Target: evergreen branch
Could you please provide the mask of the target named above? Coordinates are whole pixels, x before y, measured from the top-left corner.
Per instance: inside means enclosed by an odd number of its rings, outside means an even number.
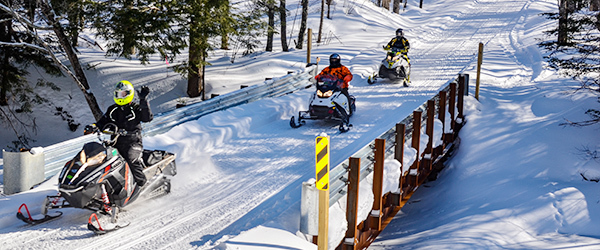
[[[15,43],[1,42],[0,40],[0,46],[19,47],[25,47],[40,51],[46,53],[50,53],[47,49],[33,44],[20,42],[19,43]]]
[[[0,10],[2,10],[6,12],[12,16],[18,21],[25,24],[27,26],[35,29],[42,30],[52,30],[52,27],[47,26],[43,26],[37,25],[33,23],[29,20],[28,19],[23,17],[8,7],[1,3],[0,4]]]
[[[22,145],[27,145],[27,142],[23,140],[22,141],[22,136],[20,136],[18,131],[15,126],[15,125],[9,115],[9,114],[6,113],[2,106],[0,106],[0,112],[2,115],[2,116],[6,117],[6,119],[8,123]],[[16,120],[23,125],[24,123],[21,121],[17,119]],[[16,116],[11,112],[12,117],[15,117],[16,119]]]

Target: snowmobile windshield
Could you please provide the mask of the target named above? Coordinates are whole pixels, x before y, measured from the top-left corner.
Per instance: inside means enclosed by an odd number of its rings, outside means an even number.
[[[93,142],[85,144],[80,155],[80,161],[83,163],[88,163],[88,166],[100,164],[106,157],[105,147],[103,146],[99,143],[95,142]]]
[[[330,91],[334,91],[339,88],[338,87],[336,82],[323,82],[323,84],[317,85],[317,91],[319,91],[323,93]]]
[[[333,90],[339,87],[337,86],[342,84],[340,84],[341,81],[336,77],[332,75],[324,75],[319,78],[319,80],[320,84],[317,85],[317,89],[323,92],[330,90]]]
[[[105,147],[99,143],[95,142],[91,142],[85,144],[82,149],[64,168],[59,178],[60,179],[60,183],[69,185],[79,183],[83,179],[91,172],[93,172],[96,167],[101,165],[107,157]]]
[[[392,53],[401,53],[402,51],[402,49],[397,47],[391,47],[390,52],[390,53],[394,52]]]

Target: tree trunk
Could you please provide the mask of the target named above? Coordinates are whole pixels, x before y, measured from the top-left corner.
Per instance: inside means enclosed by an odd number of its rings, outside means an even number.
[[[200,34],[192,28],[190,31],[189,54],[188,60],[189,62],[188,80],[187,93],[189,97],[199,97],[202,93],[202,100],[204,100],[204,68],[205,51],[202,51],[199,45],[203,39],[202,34]],[[195,27],[198,25],[192,20],[191,27]]]
[[[558,46],[562,46],[567,44],[568,40],[568,32],[567,28],[568,22],[568,1],[570,0],[559,0],[559,13],[558,36],[557,40],[558,42]]]
[[[590,11],[596,11],[600,10],[600,0],[590,0]],[[600,17],[600,14],[599,15]]]
[[[394,0],[393,3],[393,12],[397,14],[399,14],[400,4],[401,4],[401,0]]]
[[[317,43],[320,43],[321,41],[322,34],[322,30],[324,14],[324,6],[325,0],[321,0],[321,9],[320,22],[318,34]]]
[[[268,10],[267,15],[268,15],[267,40],[266,51],[272,51],[273,45],[273,39],[274,33],[275,27],[274,29],[275,21],[275,16],[274,12],[275,12],[274,0],[268,0],[267,5]]]
[[[27,16],[30,21],[33,22],[35,21],[36,1],[36,0],[29,0],[26,2],[26,6]],[[26,40],[27,43],[32,43],[34,39],[33,37],[28,37]],[[32,27],[28,27],[29,30],[33,32],[34,30],[34,28]]]
[[[76,78],[74,79],[82,91],[90,109],[97,122],[103,115],[103,113],[100,108],[95,97],[91,91],[84,72],[69,39],[60,23],[56,22],[56,18],[53,11],[48,3],[44,1],[41,1],[40,7],[48,22],[52,27],[53,31],[56,35],[60,44],[71,64],[71,67],[75,74]]]
[[[331,19],[330,13],[330,9],[331,3],[332,0],[327,0],[327,18],[330,19]]]
[[[10,89],[8,78],[8,70],[7,68],[10,64],[10,55],[9,51],[5,50],[0,47],[0,51],[4,52],[0,56],[1,63],[0,68],[0,106],[8,106],[8,101],[7,94],[9,87]],[[0,11],[0,19],[4,19],[8,20],[4,22],[0,22],[0,41],[5,42],[11,42],[12,33],[11,35],[12,28],[12,19],[10,19],[10,16],[3,11]]]
[[[227,31],[228,32],[226,28],[221,23],[221,31],[220,29],[221,35],[221,49],[228,50],[229,48],[229,42],[228,44],[229,38]],[[229,0],[223,0],[223,3],[221,3],[225,6],[226,10],[226,14],[230,12]]]
[[[298,38],[298,43],[296,44],[296,48],[298,49],[302,49],[303,45],[304,35],[306,31],[306,25],[308,13],[308,0],[301,0],[302,8],[302,14],[300,28]]]
[[[382,4],[385,9],[389,10],[390,8],[390,0],[383,0]]]
[[[78,45],[78,36],[80,31],[83,26],[83,7],[81,2],[76,2],[75,1],[74,6],[69,6],[69,10],[67,10],[69,23],[69,34],[71,38],[71,42],[73,47],[77,47]]]
[[[287,16],[286,11],[287,13],[286,6],[286,0],[280,0],[280,4],[279,8],[280,14],[281,24],[280,33],[282,46],[282,50],[286,52],[289,51],[288,45],[287,44],[287,33],[286,28],[287,24],[286,22]]]

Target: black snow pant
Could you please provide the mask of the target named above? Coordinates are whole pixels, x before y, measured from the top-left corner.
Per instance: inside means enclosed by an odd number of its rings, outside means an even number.
[[[341,90],[342,94],[344,94],[346,96],[349,103],[350,110],[349,111],[349,115],[352,115],[353,112],[352,107],[352,100],[350,94],[349,96],[348,88],[342,88]]]
[[[116,141],[115,147],[118,151],[124,158],[127,162],[129,166],[135,180],[138,186],[141,187],[145,184],[147,180],[143,171],[144,168],[142,156],[143,148],[141,135],[129,135],[125,136],[119,137],[117,143]]]

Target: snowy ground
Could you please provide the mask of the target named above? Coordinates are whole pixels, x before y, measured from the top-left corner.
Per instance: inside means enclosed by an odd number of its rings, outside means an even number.
[[[314,137],[325,131],[331,136],[331,165],[335,165],[391,127],[436,93],[439,88],[460,73],[471,74],[470,94],[474,93],[476,51],[479,41],[485,44],[480,103],[469,97],[466,102],[467,124],[461,132],[462,146],[438,180],[421,188],[371,247],[375,249],[422,248],[436,249],[511,248],[599,248],[598,232],[600,195],[596,194],[597,183],[583,181],[579,173],[598,178],[600,163],[582,156],[580,148],[599,149],[597,126],[580,128],[558,126],[564,119],[583,120],[585,110],[597,106],[597,97],[585,92],[570,94],[576,83],[564,79],[545,69],[541,53],[535,44],[552,23],[537,14],[556,10],[556,2],[551,0],[473,1],[425,1],[423,10],[418,8],[418,1],[410,1],[401,16],[382,10],[365,0],[336,1],[332,20],[325,20],[325,34],[336,34],[327,44],[314,47],[313,56],[325,57],[334,52],[339,53],[354,75],[350,92],[357,97],[357,111],[351,120],[355,127],[348,133],[338,134],[333,123],[311,122],[298,130],[288,127],[289,117],[306,108],[311,89],[218,112],[179,126],[164,134],[144,139],[145,147],[176,152],[179,172],[173,179],[173,193],[162,198],[131,204],[120,219],[133,222],[130,226],[112,234],[96,237],[85,228],[89,211],[65,209],[62,218],[42,225],[24,226],[14,216],[16,209],[24,201],[36,212],[44,196],[56,193],[56,177],[33,190],[16,195],[0,197],[0,240],[7,249],[60,249],[68,246],[79,249],[117,248],[122,249],[313,249],[317,248],[297,235],[301,183],[313,177]],[[87,74],[98,86],[93,91],[100,93],[122,79],[134,79],[134,85],[147,84],[153,89],[151,104],[156,111],[168,110],[184,92],[185,82],[158,59],[146,67],[124,60],[105,59],[97,48],[89,48],[81,55],[87,63],[103,62]],[[302,68],[305,51],[263,53],[229,62],[230,56],[216,56],[208,78],[213,93],[227,92],[249,82],[260,82],[265,77],[282,75],[289,69]],[[381,48],[391,37],[397,27],[403,27],[411,43],[412,85],[408,88],[386,83],[367,85],[366,79],[376,68],[383,55]],[[74,88],[69,111],[80,120],[91,119]],[[318,28],[318,15],[312,7],[309,27]],[[101,107],[109,106],[111,100],[109,95],[98,94]],[[57,138],[40,136],[39,141],[42,146],[54,143]],[[52,135],[74,137],[74,133],[63,131]],[[287,4],[291,13],[296,13],[296,1]]]

